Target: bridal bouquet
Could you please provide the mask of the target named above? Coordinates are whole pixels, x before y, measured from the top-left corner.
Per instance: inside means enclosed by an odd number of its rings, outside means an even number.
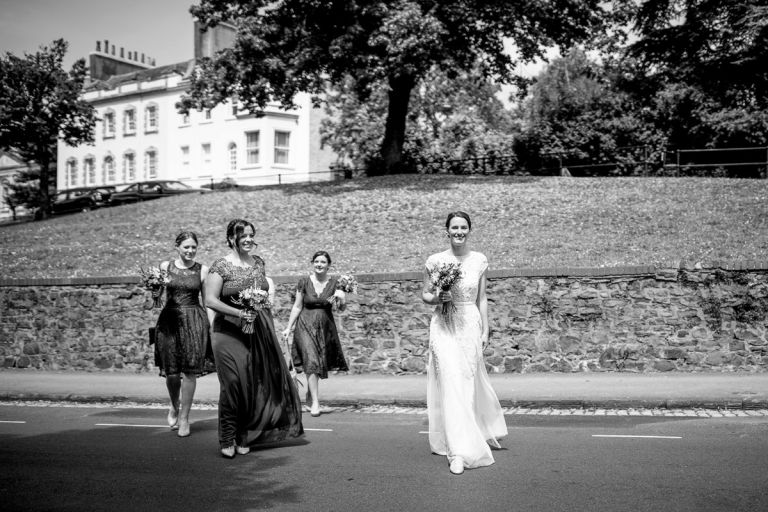
[[[358,289],[358,283],[354,275],[350,274],[341,274],[337,280],[334,295],[332,299],[333,303],[338,306],[339,302],[339,299],[337,295],[338,292],[351,293],[357,293]]]
[[[170,281],[170,275],[167,270],[162,270],[158,267],[151,266],[147,268],[139,267],[139,272],[143,286],[151,292],[153,300],[153,307],[158,307],[162,306],[162,293],[165,287]]]
[[[268,291],[259,288],[256,284],[239,292],[238,298],[231,300],[234,304],[242,306],[245,310],[253,312],[265,309],[271,309],[272,305],[270,300]],[[241,327],[244,333],[249,334],[254,332],[253,320],[243,319]]]
[[[435,265],[428,269],[428,272],[431,284],[438,290],[447,291],[456,283],[461,279],[461,263],[448,262]],[[456,306],[451,302],[443,302],[441,308],[441,312],[447,326],[453,330],[453,314],[456,310]]]

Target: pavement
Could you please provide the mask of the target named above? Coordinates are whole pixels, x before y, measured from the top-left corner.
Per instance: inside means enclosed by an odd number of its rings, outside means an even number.
[[[603,373],[575,373],[495,374],[489,377],[503,407],[569,409],[673,409],[768,410],[768,373],[657,373],[647,374],[607,372]],[[164,382],[157,374],[131,373],[2,369],[0,373],[0,401],[109,402],[144,404],[166,404],[168,399]],[[325,406],[361,407],[379,405],[410,407],[426,407],[427,375],[331,375],[320,383],[321,403]],[[198,379],[195,404],[216,405],[220,386],[215,373]],[[299,391],[304,397],[305,384]]]

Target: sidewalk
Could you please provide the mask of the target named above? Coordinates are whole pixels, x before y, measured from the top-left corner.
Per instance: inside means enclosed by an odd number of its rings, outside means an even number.
[[[531,408],[659,408],[768,409],[768,373],[670,373],[658,374],[604,373],[492,374],[491,381],[503,406]],[[30,370],[2,369],[0,373],[0,401],[25,400],[92,402],[131,402],[143,404],[164,404],[168,400],[164,381],[155,374],[132,374],[101,372],[53,372]],[[396,405],[422,407],[426,404],[427,375],[333,375],[321,382],[321,402],[328,406]],[[213,374],[198,379],[195,402],[213,404],[217,402],[219,389],[217,377]],[[306,388],[299,389],[302,397]]]

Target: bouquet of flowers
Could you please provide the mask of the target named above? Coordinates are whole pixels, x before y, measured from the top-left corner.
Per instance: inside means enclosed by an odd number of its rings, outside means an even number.
[[[447,291],[456,283],[461,279],[461,263],[448,262],[435,265],[427,270],[428,272],[431,284],[438,290]],[[441,312],[447,326],[452,330],[453,328],[453,314],[456,310],[456,306],[451,302],[443,302],[441,308]]]
[[[271,309],[272,305],[270,300],[268,291],[260,288],[255,284],[250,287],[240,291],[238,297],[232,300],[233,303],[242,306],[245,310],[253,312],[265,309]],[[241,327],[244,333],[249,334],[254,332],[253,320],[243,319]]]
[[[351,293],[357,293],[358,289],[358,283],[354,275],[350,274],[341,274],[337,280],[334,295],[332,299],[334,305],[338,306],[339,303],[338,292]]]
[[[170,281],[170,275],[167,270],[162,270],[158,267],[151,266],[147,268],[139,267],[139,272],[143,286],[151,292],[153,300],[153,307],[162,307],[162,293],[165,287]]]

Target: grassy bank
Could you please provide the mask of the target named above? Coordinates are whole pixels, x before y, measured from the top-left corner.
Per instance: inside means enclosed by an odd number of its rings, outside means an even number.
[[[642,264],[676,265],[680,260],[710,261],[768,260],[768,181],[689,178],[655,178],[579,179],[512,177],[395,176],[319,184],[283,186],[246,192],[234,191],[171,198],[49,219],[45,221],[0,227],[0,276],[11,278],[133,275],[137,266],[173,257],[173,239],[180,229],[193,229],[200,235],[200,261],[207,263],[226,253],[225,226],[230,219],[243,216],[256,224],[260,251],[272,276],[306,272],[312,252],[321,248],[330,251],[337,271],[388,272],[420,270],[427,256],[446,247],[443,226],[446,213],[456,208],[470,212],[473,222],[473,247],[487,254],[493,268],[576,266],[608,266]]]

